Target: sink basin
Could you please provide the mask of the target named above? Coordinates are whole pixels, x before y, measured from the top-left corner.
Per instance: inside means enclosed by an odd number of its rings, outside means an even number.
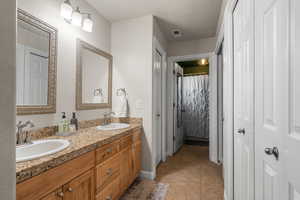
[[[32,144],[27,144],[22,146],[16,147],[16,162],[26,161],[31,160],[59,152],[68,147],[70,144],[68,140],[58,139],[50,139],[48,140],[39,140],[35,141],[34,140]]]
[[[103,131],[108,130],[116,130],[121,129],[128,128],[130,125],[126,123],[109,123],[111,124],[100,126],[95,127],[99,130],[105,130]]]

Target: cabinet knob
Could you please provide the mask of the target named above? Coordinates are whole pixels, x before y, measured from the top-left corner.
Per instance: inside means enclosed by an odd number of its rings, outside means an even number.
[[[108,196],[104,199],[107,200],[112,200],[112,197],[110,196]]]
[[[57,196],[61,198],[64,197],[64,193],[63,192],[59,192],[58,191]]]
[[[67,190],[69,191],[67,192],[73,192],[73,190],[70,186]]]

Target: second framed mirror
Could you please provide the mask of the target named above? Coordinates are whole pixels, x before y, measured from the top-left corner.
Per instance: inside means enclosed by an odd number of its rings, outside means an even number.
[[[76,110],[87,110],[105,108],[111,108],[112,88],[112,56],[108,53],[101,50],[79,39],[77,41],[77,52],[76,85]]]

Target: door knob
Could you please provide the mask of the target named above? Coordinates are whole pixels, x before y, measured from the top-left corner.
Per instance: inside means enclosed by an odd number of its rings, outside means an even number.
[[[157,117],[160,117],[160,114],[156,114]]]
[[[274,148],[265,148],[265,150],[264,150],[267,155],[274,155],[274,156],[276,159],[277,161],[279,158],[279,151],[277,147],[272,147]]]
[[[237,133],[238,131],[238,135],[239,134],[245,135],[245,129],[243,128],[239,128],[241,129],[238,129]]]

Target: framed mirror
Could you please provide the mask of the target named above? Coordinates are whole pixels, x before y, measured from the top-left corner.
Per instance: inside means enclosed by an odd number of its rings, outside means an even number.
[[[79,39],[77,41],[77,66],[76,70],[77,74],[76,79],[76,110],[84,110],[106,108],[111,108],[112,90],[112,57],[110,54],[103,51]]]
[[[18,9],[17,31],[16,58],[16,98],[17,114],[19,115],[56,113],[56,68],[57,46],[57,32],[56,28],[20,9]]]

